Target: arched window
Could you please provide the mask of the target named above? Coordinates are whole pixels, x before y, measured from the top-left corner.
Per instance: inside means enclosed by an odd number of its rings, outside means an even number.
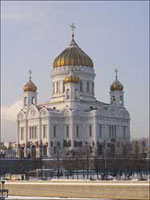
[[[94,82],[92,82],[92,94],[94,94]]]
[[[80,82],[80,92],[84,91],[83,90],[83,84],[81,80]]]
[[[70,99],[70,94],[68,93],[70,93],[69,90],[70,89],[67,89],[66,94],[66,99]]]
[[[61,92],[60,87],[60,81],[58,81],[58,93],[60,93]]]
[[[78,99],[78,89],[75,89],[75,99]]]
[[[123,99],[121,95],[120,97],[120,101],[119,102],[122,106],[123,102]]]
[[[123,126],[123,137],[126,138],[126,126]]]
[[[117,136],[117,129],[116,125],[109,125],[109,137],[112,138],[116,138]]]
[[[79,137],[79,125],[76,125],[76,137]]]
[[[59,91],[59,82],[57,80],[56,85],[56,93],[60,92]]]
[[[32,104],[35,104],[35,97],[32,97]]]
[[[87,92],[89,92],[89,81],[87,81]]]
[[[27,104],[27,97],[25,97],[24,100],[24,106],[28,105]]]
[[[115,96],[112,96],[112,103],[115,102]]]
[[[21,140],[24,140],[24,127],[21,127]]]
[[[92,137],[92,125],[89,125],[89,137]]]
[[[43,125],[43,138],[47,138],[47,126],[45,125]]]
[[[54,125],[53,130],[53,135],[55,139],[56,137],[56,125]]]
[[[63,94],[65,91],[65,82],[63,80]]]
[[[66,125],[66,137],[69,138],[69,125]]]
[[[102,137],[102,126],[103,125],[99,124],[99,137]]]

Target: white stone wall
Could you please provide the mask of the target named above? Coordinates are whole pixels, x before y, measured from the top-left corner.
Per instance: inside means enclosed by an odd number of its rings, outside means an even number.
[[[83,148],[88,145],[96,147],[97,143],[110,142],[113,136],[110,137],[110,127],[116,127],[112,130],[114,135],[114,129],[116,134],[115,141],[130,141],[130,117],[128,112],[124,106],[124,91],[110,91],[110,104],[99,104],[94,95],[94,80],[95,76],[94,69],[87,67],[75,66],[72,73],[77,76],[82,80],[82,91],[80,91],[80,83],[69,83],[65,84],[65,90],[63,90],[63,82],[65,78],[69,75],[71,70],[70,66],[64,67],[58,67],[53,69],[52,74],[52,83],[53,87],[52,96],[51,100],[49,104],[44,104],[41,106],[36,105],[37,101],[37,94],[32,92],[25,92],[23,96],[28,98],[28,102],[27,107],[23,105],[23,109],[19,112],[17,117],[18,127],[18,143],[26,148],[30,141],[30,146],[35,145],[37,152],[37,157],[40,156],[40,144],[47,146],[47,156],[52,156],[56,155],[59,150],[59,155],[65,150],[77,149],[74,146],[74,140],[77,143],[82,141]],[[37,138],[30,138],[29,135],[30,127],[35,126],[37,127]],[[71,147],[63,147],[64,140],[67,142],[71,141]],[[66,100],[66,89],[70,89],[70,98]],[[24,137],[25,138],[21,139],[21,128],[24,128]],[[34,96],[36,99],[35,106],[31,101]],[[66,136],[67,126],[69,127],[69,133],[68,137]],[[79,93],[76,99],[75,92],[76,88]],[[89,83],[89,91],[87,91],[87,80]],[[115,102],[112,102],[113,95],[115,98]],[[120,95],[122,98],[122,103],[120,103]],[[47,135],[44,137],[44,129]],[[78,126],[78,138],[77,135],[77,124]],[[101,136],[100,133],[100,125],[101,127]]]
[[[110,141],[111,139],[109,135],[109,125],[116,125],[116,141],[125,141],[123,140],[129,141],[130,137],[129,126],[130,121],[128,112],[126,111],[124,107],[119,107],[112,105],[108,105],[99,108],[98,110],[89,110],[88,112],[83,110],[73,111],[68,108],[66,108],[65,112],[61,112],[56,110],[48,110],[44,108],[40,111],[37,110],[36,106],[31,106],[27,111],[26,115],[22,118],[18,117],[19,131],[21,127],[25,127],[26,131],[25,130],[26,134],[23,141],[20,138],[20,130],[19,133],[19,144],[25,144],[30,141],[31,143],[35,144],[36,141],[40,142],[41,139],[44,144],[48,143],[48,156],[54,155],[54,147],[58,148],[57,147],[57,143],[60,142],[60,149],[63,149],[63,141],[66,140],[68,141],[71,140],[71,149],[75,149],[74,145],[74,141],[78,142],[82,141],[83,146],[87,144],[92,146],[93,142],[96,146],[98,140],[101,143],[105,141]],[[38,135],[36,139],[29,139],[29,126],[38,126]],[[42,129],[43,125],[46,125],[47,136],[43,139],[43,131]],[[70,126],[69,127],[69,135],[70,136],[66,137],[66,125]],[[123,127],[126,127],[126,134],[125,139],[123,133]],[[91,126],[92,135],[90,138],[89,126]],[[77,124],[79,127],[79,135],[77,138]],[[101,124],[102,135],[100,137],[99,133]],[[54,136],[54,125],[56,128],[56,136]],[[22,113],[20,111],[19,117]],[[34,109],[35,113],[33,111]]]
[[[91,101],[95,100],[94,93],[94,91],[92,91],[92,83],[94,82],[95,74],[93,69],[88,67],[75,66],[74,65],[73,70],[74,75],[79,77],[83,84],[83,89],[84,90],[80,91],[80,99],[84,100],[85,101]],[[51,100],[52,104],[54,102],[60,102],[65,100],[65,90],[63,93],[63,82],[66,77],[70,74],[71,68],[70,66],[65,66],[67,67],[60,67],[54,68],[51,75],[52,77],[52,86],[53,84],[56,92],[57,90],[57,82],[61,83],[60,84],[60,88],[59,92],[55,93],[52,92],[52,96]],[[89,92],[87,92],[87,80],[89,83]],[[66,88],[65,89],[66,91]]]

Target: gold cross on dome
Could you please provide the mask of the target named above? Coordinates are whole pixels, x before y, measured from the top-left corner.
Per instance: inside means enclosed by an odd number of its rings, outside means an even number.
[[[29,72],[29,78],[31,81],[31,76],[32,72],[30,68],[28,72]]]
[[[74,29],[76,28],[73,22],[70,26],[72,30],[73,35],[74,33]]]
[[[70,26],[72,31],[72,38],[74,38],[74,29],[76,28],[73,22]]]
[[[118,77],[118,69],[116,67],[115,71],[116,75],[116,80]]]

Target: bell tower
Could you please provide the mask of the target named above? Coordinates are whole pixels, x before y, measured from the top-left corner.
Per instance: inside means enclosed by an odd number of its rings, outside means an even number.
[[[110,87],[110,104],[114,104],[122,106],[124,106],[124,90],[123,92],[124,87],[123,86],[118,79],[118,74],[117,76],[118,71],[116,68],[115,72],[116,74],[116,78],[115,80]]]
[[[34,83],[33,83],[31,79],[31,75],[32,71],[30,69],[29,71],[29,82],[28,80],[27,84],[24,85],[23,90],[24,90],[23,97],[23,108],[26,108],[33,104],[33,105],[37,105],[37,88]]]

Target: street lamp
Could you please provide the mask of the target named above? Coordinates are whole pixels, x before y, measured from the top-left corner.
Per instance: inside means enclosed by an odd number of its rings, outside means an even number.
[[[3,180],[1,180],[2,188],[3,191],[4,187],[5,181]]]
[[[4,199],[8,197],[8,189],[5,189],[5,185],[3,184],[5,184],[5,180],[1,180],[1,184],[0,195],[0,199],[2,200],[6,200]]]

